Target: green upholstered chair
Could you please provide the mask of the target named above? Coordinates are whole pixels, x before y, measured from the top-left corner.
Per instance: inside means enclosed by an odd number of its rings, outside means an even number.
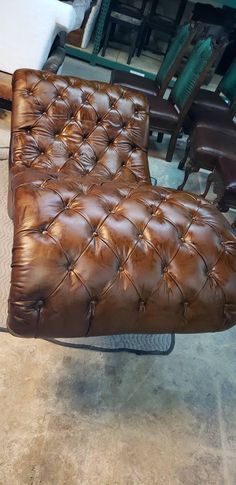
[[[182,128],[186,117],[193,101],[196,97],[201,85],[203,84],[208,74],[210,68],[226,45],[224,41],[217,44],[211,36],[207,38],[199,40],[195,46],[186,64],[174,85],[168,99],[163,99],[158,96],[150,96],[150,129],[162,133],[172,134],[167,153],[166,160],[171,162],[177,139]]]
[[[113,70],[111,76],[111,82],[114,84],[119,85],[142,92],[147,95],[154,95],[163,96],[168,86],[170,81],[176,73],[179,66],[184,55],[187,51],[189,46],[192,41],[196,31],[200,29],[200,25],[194,26],[194,23],[188,23],[181,26],[178,30],[176,35],[171,43],[167,53],[164,58],[159,70],[155,79],[153,80],[134,74],[117,70]]]

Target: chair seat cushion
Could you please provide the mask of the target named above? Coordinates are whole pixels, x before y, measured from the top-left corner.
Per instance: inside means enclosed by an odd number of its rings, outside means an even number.
[[[219,130],[223,133],[230,133],[234,134],[236,131],[236,126],[229,111],[223,111],[216,113],[214,109],[206,108],[202,106],[196,106],[194,110],[192,110],[191,115],[192,116],[191,120],[192,130],[196,125],[208,128],[214,128],[215,130]]]
[[[209,109],[207,108],[213,109],[219,111],[227,112],[229,110],[229,106],[225,100],[220,96],[214,92],[204,89],[200,89],[200,90],[197,97],[193,103],[192,107],[190,110],[190,117],[191,115],[192,110],[195,110],[195,108],[200,106],[205,108],[203,109]]]
[[[236,164],[235,153],[234,151],[234,156],[231,158],[226,159],[224,158],[219,159],[217,166],[217,169],[221,175],[221,178],[223,182],[225,191],[229,192],[235,196],[235,197],[234,201],[236,205]]]
[[[196,163],[200,163],[201,167],[206,169],[213,170],[215,166],[219,159],[223,156],[225,161],[229,159],[235,158],[236,148],[236,133],[226,133],[222,134],[222,131],[200,125],[196,125],[192,139],[192,148],[195,153],[194,158],[196,161]]]
[[[137,75],[127,72],[117,70],[113,70],[111,76],[111,83],[115,85],[120,85],[127,88],[136,90],[143,93],[147,95],[152,95],[156,96],[158,93],[158,85],[156,81]]]
[[[236,239],[227,221],[213,206],[197,196],[144,183],[136,184],[113,182],[87,184],[74,179],[66,179],[59,176],[56,180],[50,179],[41,183],[39,179],[21,184],[15,192],[15,231],[8,327],[13,334],[30,337],[72,337],[134,333],[178,333],[205,332],[227,329],[235,323],[236,301]]]
[[[150,102],[150,128],[155,129],[160,131],[171,132],[174,130],[178,121],[178,113],[171,102],[171,101],[161,98],[157,96],[153,96],[149,98]]]

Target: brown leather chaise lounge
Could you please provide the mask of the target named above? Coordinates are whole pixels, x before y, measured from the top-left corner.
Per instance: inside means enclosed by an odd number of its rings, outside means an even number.
[[[148,122],[148,106],[144,96],[117,86],[56,75],[40,71],[20,70],[15,73],[13,81],[13,110],[10,164],[9,209],[14,225],[13,259],[8,324],[11,334],[27,337],[74,337],[123,333],[183,333],[227,330],[236,323],[236,234],[216,208],[196,195],[150,185],[147,160]]]

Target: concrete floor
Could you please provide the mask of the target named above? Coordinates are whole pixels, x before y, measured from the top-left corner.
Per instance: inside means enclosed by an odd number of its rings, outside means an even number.
[[[1,334],[0,421],[1,448],[0,453],[0,485],[153,485],[236,485],[236,416],[235,347],[236,331],[232,330],[218,335],[177,336],[176,348],[169,357],[137,356],[126,354],[104,354],[93,352],[64,349],[42,341],[24,340]]]
[[[6,334],[0,334],[0,485],[236,485],[236,328],[221,334],[184,335],[176,336],[176,347],[169,357],[137,356],[123,353],[113,354],[66,349],[41,341],[18,339]],[[8,128],[1,130],[0,143],[7,141]],[[0,120],[6,126],[9,120]]]

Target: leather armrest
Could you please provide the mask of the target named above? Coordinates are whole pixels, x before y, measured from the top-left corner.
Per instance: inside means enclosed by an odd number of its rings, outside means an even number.
[[[55,73],[57,73],[58,70],[62,64],[64,60],[65,56],[65,51],[64,47],[58,46],[53,49],[50,55],[47,60],[42,69],[48,71]]]

